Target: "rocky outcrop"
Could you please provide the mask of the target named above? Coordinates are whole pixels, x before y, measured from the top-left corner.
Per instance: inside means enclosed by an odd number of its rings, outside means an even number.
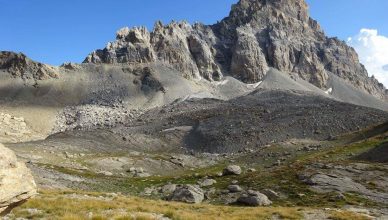
[[[382,173],[373,169],[368,163],[352,163],[345,166],[334,164],[328,164],[316,163],[308,166],[306,170],[298,176],[301,181],[310,186],[313,191],[320,193],[338,192],[339,193],[352,193],[377,202],[388,204],[387,184],[383,181],[371,181],[377,184],[372,188],[367,187],[372,182],[370,181],[381,177]]]
[[[131,64],[156,62],[157,61],[170,65],[177,70],[183,73],[186,78],[194,78],[198,79],[203,77],[209,80],[218,79],[222,77],[219,67],[214,60],[214,49],[210,47],[200,34],[200,25],[196,26],[192,26],[185,22],[173,22],[165,27],[161,22],[157,22],[153,31],[151,33],[144,27],[130,29],[124,28],[118,31],[116,35],[116,41],[109,43],[105,49],[96,51],[92,53],[86,58],[84,62],[89,63],[108,63],[110,64],[125,63]],[[206,30],[201,30],[205,33],[201,34],[207,37]],[[208,27],[204,29],[212,30]]]
[[[26,80],[28,79],[41,80],[52,78],[58,78],[58,75],[54,68],[45,64],[40,63],[33,61],[20,52],[19,54],[15,53],[6,51],[0,51],[0,70],[5,70],[10,73],[15,77],[19,77]]]
[[[327,90],[328,73],[330,72],[346,80],[359,89],[382,99],[386,99],[387,95],[385,88],[376,79],[369,77],[367,71],[359,61],[358,56],[354,49],[346,45],[346,43],[335,38],[327,38],[317,22],[309,17],[307,5],[304,0],[241,0],[233,6],[230,15],[215,25],[210,25],[197,24],[191,25],[186,22],[173,22],[167,25],[157,22],[153,31],[149,32],[145,28],[121,29],[117,34],[116,41],[109,43],[105,49],[93,52],[85,59],[85,63],[106,63],[111,64],[124,63],[128,64],[158,62],[170,66],[179,71],[187,78],[214,80],[219,80],[225,75],[229,75],[248,83],[255,83],[261,81],[269,66],[285,72],[294,73],[318,87]]]
[[[14,143],[27,140],[33,136],[33,132],[26,123],[25,119],[22,117],[16,117],[6,113],[0,112],[0,143]]]
[[[30,172],[24,164],[17,161],[14,153],[0,144],[0,216],[7,214],[11,209],[21,204],[31,197],[36,194],[36,186],[32,176]]]

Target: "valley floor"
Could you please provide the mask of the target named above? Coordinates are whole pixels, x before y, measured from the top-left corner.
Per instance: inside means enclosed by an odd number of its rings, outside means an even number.
[[[28,165],[32,170],[40,188],[40,194],[12,212],[3,219],[339,219],[388,219],[388,187],[387,142],[388,138],[387,125],[383,125],[339,137],[332,141],[318,142],[295,140],[266,146],[255,152],[245,152],[223,157],[210,163],[205,155],[201,160],[206,161],[195,167],[183,166],[174,173],[141,177],[132,177],[127,174],[121,174],[98,171],[99,165],[90,162],[90,158],[96,157],[104,161],[116,161],[112,152],[84,155],[70,151],[60,157],[55,153],[50,153],[44,146],[54,142],[14,144],[7,145],[25,159],[30,151],[35,158],[30,158]],[[160,189],[167,184],[197,184],[209,178],[216,180],[212,186],[203,186],[207,199],[201,204],[187,204],[165,201]],[[231,183],[238,184],[241,188],[262,191],[270,189],[276,193],[271,199],[274,203],[269,207],[245,207],[235,202],[242,192],[231,193],[226,190]],[[179,157],[166,154],[134,154],[121,154],[116,157],[149,161],[151,159],[166,161]],[[243,174],[234,176],[223,176],[218,174],[230,163],[242,166]],[[113,164],[103,163],[109,166],[113,166]],[[80,169],[81,164],[84,168]]]

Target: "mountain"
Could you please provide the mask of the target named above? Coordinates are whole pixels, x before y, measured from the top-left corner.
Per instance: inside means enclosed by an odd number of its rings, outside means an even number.
[[[184,77],[197,79],[202,78],[212,81],[221,80],[223,76],[232,76],[246,83],[255,83],[261,81],[270,66],[286,73],[297,73],[299,77],[322,89],[329,89],[328,83],[334,74],[357,88],[382,100],[387,100],[387,92],[383,85],[373,78],[369,77],[365,68],[359,61],[358,56],[355,50],[336,38],[327,38],[317,22],[309,17],[307,4],[302,0],[242,0],[233,6],[230,15],[217,24],[211,25],[204,25],[199,23],[191,25],[186,22],[173,22],[167,25],[157,22],[152,32],[143,27],[130,29],[125,27],[117,32],[116,41],[109,43],[106,48],[94,51],[85,59],[84,63],[104,63],[111,64],[124,63],[128,64],[139,63],[151,63],[158,62],[169,65],[181,72]]]
[[[385,156],[388,140],[388,97],[385,87],[368,74],[354,50],[338,39],[326,37],[316,21],[309,17],[307,4],[302,0],[240,0],[232,9],[228,17],[214,25],[190,24],[186,22],[173,22],[167,25],[157,21],[153,30],[149,32],[145,27],[123,28],[117,32],[116,40],[103,49],[92,52],[81,64],[69,63],[54,67],[30,59],[24,54],[4,51],[0,53],[0,141],[8,148],[0,149],[0,165],[6,164],[6,175],[15,168],[15,156],[8,149],[13,150],[32,172],[39,194],[7,215],[7,219],[27,218],[36,219],[122,219],[132,218],[161,219],[251,219],[360,219],[376,217],[388,218],[388,167]],[[35,188],[21,195],[13,194],[4,200],[5,214],[35,193]],[[0,192],[7,196],[11,185],[22,184],[21,177],[7,185],[0,184]],[[165,202],[160,199],[191,203],[207,202],[199,206]],[[263,206],[273,204],[277,207],[242,209],[238,206]],[[12,154],[11,162],[6,159]]]

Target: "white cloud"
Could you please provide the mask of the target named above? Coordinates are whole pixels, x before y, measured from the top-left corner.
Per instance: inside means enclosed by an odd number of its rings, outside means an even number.
[[[361,29],[359,33],[355,36],[348,39],[348,44],[355,48],[355,49],[359,55],[361,64],[364,64],[369,73],[370,76],[373,75],[388,88],[388,37],[379,35],[377,30],[371,29]]]

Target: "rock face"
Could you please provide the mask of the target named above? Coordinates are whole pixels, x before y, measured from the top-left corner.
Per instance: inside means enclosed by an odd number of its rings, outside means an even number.
[[[0,216],[7,214],[11,209],[20,204],[24,202],[31,197],[36,194],[36,186],[32,176],[27,168],[23,163],[17,162],[15,154],[10,150],[6,148],[0,144]]]
[[[186,78],[198,78],[203,77],[209,80],[218,79],[222,77],[219,67],[214,60],[214,55],[215,49],[210,46],[205,40],[203,36],[209,37],[209,33],[212,32],[211,28],[201,25],[192,26],[185,22],[173,22],[165,27],[161,22],[157,22],[154,29],[151,33],[144,27],[130,29],[125,27],[117,32],[116,41],[109,43],[105,49],[96,51],[92,53],[86,58],[84,62],[89,63],[107,63],[111,64],[124,63],[132,64],[141,63],[149,63],[159,61],[170,65],[177,70],[183,73]]]
[[[204,199],[204,193],[202,189],[198,186],[192,185],[183,185],[181,186],[177,186],[177,187],[172,194],[169,199],[169,200],[174,201],[176,201],[188,203],[201,203]]]
[[[241,0],[233,6],[230,15],[217,24],[208,26],[199,23],[191,25],[186,22],[173,22],[167,25],[157,22],[154,28],[150,33],[146,28],[123,28],[117,32],[116,41],[109,43],[105,49],[95,51],[85,59],[84,63],[106,63],[111,64],[124,63],[128,64],[160,62],[179,70],[187,78],[204,78],[208,80],[219,80],[225,75],[229,75],[248,83],[255,83],[261,81],[269,67],[273,67],[284,72],[295,73],[300,77],[323,89],[328,89],[326,86],[330,72],[346,80],[359,89],[382,99],[386,99],[387,93],[383,85],[372,77],[368,77],[367,71],[359,61],[358,56],[355,50],[336,38],[327,38],[317,22],[309,17],[307,5],[304,0]]]
[[[23,79],[29,79],[42,80],[50,78],[58,78],[58,75],[53,67],[40,63],[33,61],[21,53],[17,54],[12,52],[0,51],[0,70],[5,70],[12,74],[15,77],[20,77]]]

